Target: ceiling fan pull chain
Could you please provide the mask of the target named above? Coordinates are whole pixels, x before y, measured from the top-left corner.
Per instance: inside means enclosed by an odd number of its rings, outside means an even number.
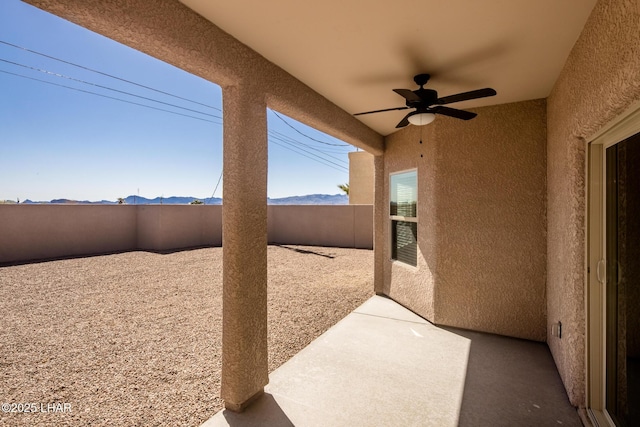
[[[421,126],[420,131],[420,137],[419,144],[423,145],[424,131],[424,126]],[[421,152],[420,157],[421,158],[423,158],[423,154]]]

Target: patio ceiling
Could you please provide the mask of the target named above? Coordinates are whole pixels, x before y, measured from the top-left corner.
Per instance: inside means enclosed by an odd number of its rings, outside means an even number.
[[[348,112],[353,113],[404,105],[404,99],[392,92],[393,88],[417,88],[411,78],[416,74],[426,72],[433,75],[427,87],[438,91],[440,96],[486,87],[494,87],[499,94],[495,97],[453,104],[457,108],[471,108],[547,97],[597,0],[538,0],[534,1],[476,0],[399,0],[391,2],[367,2],[355,0],[327,0],[315,2],[292,0],[179,0],[189,7],[300,80]],[[391,134],[406,111],[394,111],[358,117],[362,122],[383,135]]]

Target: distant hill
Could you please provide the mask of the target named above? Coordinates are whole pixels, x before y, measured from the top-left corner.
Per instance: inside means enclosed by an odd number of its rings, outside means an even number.
[[[218,205],[222,203],[222,198],[211,198],[199,199],[195,197],[176,196],[166,197],[158,197],[151,199],[139,196],[129,196],[125,198],[126,204],[190,204],[192,201],[197,200],[203,201],[206,205]]]
[[[348,196],[343,194],[328,195],[324,194],[311,194],[313,195],[297,196],[292,196],[283,198],[267,199],[268,204],[277,205],[345,205],[349,203]]]
[[[343,194],[328,195],[324,194],[314,194],[302,196],[293,196],[281,198],[268,198],[266,203],[274,205],[344,205],[348,204],[348,196]],[[199,200],[208,205],[218,205],[222,204],[222,198],[210,198],[200,199],[193,197],[176,196],[166,197],[158,197],[150,199],[140,196],[131,195],[124,199],[126,204],[133,205],[160,204],[167,204],[171,205],[182,204],[188,204],[195,200]],[[110,201],[106,200],[96,201],[61,199],[54,199],[50,201],[32,201],[28,199],[21,203],[28,204],[89,204],[93,205],[98,204],[117,204],[117,201]]]
[[[34,201],[27,199],[20,203],[23,204],[117,204],[117,202],[105,200],[97,201],[86,201],[88,200],[81,201],[69,199],[55,199],[48,201]]]

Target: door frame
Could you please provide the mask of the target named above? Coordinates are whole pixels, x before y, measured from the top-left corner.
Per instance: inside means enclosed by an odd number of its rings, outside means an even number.
[[[606,409],[606,351],[605,347],[606,321],[605,313],[606,291],[605,233],[606,215],[605,205],[606,197],[605,173],[606,149],[640,132],[640,102],[638,102],[587,140],[587,181],[587,220],[586,265],[586,310],[587,316],[586,335],[587,339],[586,350],[587,371],[586,376],[586,408],[591,421],[596,427],[615,426]]]

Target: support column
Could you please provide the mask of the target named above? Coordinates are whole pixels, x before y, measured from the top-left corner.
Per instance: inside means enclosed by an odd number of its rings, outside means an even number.
[[[385,223],[388,219],[389,208],[386,203],[384,163],[384,155],[377,155],[374,159],[374,231],[373,236],[374,242],[374,290],[376,294],[380,295],[384,294],[384,274],[385,248],[388,243],[388,238],[385,234]]]
[[[264,387],[268,382],[267,322],[267,138],[266,105],[262,96],[246,87],[223,87],[223,164],[223,320],[221,396],[227,409],[239,412],[263,393]]]

